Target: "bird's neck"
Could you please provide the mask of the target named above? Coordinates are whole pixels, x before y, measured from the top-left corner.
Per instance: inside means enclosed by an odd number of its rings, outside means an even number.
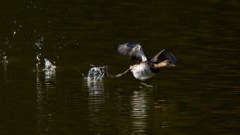
[[[169,66],[169,62],[167,61],[163,61],[157,64],[154,64],[155,68],[160,69],[160,68],[164,68]]]

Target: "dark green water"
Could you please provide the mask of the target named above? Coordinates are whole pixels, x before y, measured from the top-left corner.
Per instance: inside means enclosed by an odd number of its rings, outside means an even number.
[[[0,37],[0,135],[76,135],[85,134],[94,135],[117,134],[140,134],[157,135],[161,134],[200,135],[204,134],[225,135],[240,135],[240,73],[239,69],[240,63],[240,2],[236,0],[225,1],[221,0],[183,1],[177,0],[167,1],[163,0],[155,1],[143,1],[139,0],[131,1],[112,2],[81,0],[54,0],[50,1],[6,0],[1,2]],[[151,57],[160,50],[164,48],[170,49],[180,61],[177,67],[164,70],[157,76],[147,82],[159,87],[153,88],[145,87],[130,74],[117,78],[106,77],[101,81],[90,83],[83,78],[82,73],[86,76],[92,64],[96,66],[107,66],[109,74],[118,74],[127,69],[132,62],[126,57],[118,55],[114,50],[115,46],[129,41],[141,43],[146,55]],[[45,57],[57,66],[55,73],[49,74],[43,71]]]

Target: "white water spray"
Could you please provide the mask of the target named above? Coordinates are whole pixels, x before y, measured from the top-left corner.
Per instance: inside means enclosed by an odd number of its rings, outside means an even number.
[[[45,58],[44,61],[45,61],[45,65],[44,72],[45,70],[45,75],[50,76],[51,76],[55,75],[56,71],[55,72],[56,66],[52,64],[49,60]]]
[[[97,67],[93,66],[88,72],[88,76],[84,78],[87,78],[88,81],[92,81],[101,80],[106,76],[108,76],[107,66],[103,66]]]

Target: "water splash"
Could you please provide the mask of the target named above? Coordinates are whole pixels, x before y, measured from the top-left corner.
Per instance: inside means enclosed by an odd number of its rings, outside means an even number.
[[[43,59],[45,60],[45,70],[49,70],[52,71],[56,69],[56,66],[51,63],[47,58]]]
[[[51,63],[47,58],[44,59],[45,63],[45,68],[44,69],[46,77],[47,76],[54,76],[56,72],[56,66]]]
[[[104,72],[102,72],[102,70],[100,68],[94,67],[90,69],[88,73],[88,78],[94,79],[95,80],[102,79],[104,76]]]
[[[102,66],[96,67],[92,65],[92,68],[88,71],[88,75],[89,76],[85,77],[88,81],[92,81],[101,80],[106,76],[108,76],[108,73],[107,66]]]
[[[91,67],[89,71],[88,72],[88,76],[86,77],[83,75],[85,79],[87,79],[89,81],[94,81],[101,80],[105,77],[112,77],[112,78],[116,77],[120,77],[126,74],[130,69],[128,69],[123,72],[116,75],[109,74],[108,71],[108,67],[106,66],[102,66],[96,67],[92,65],[91,64],[92,68]]]
[[[88,88],[90,96],[91,95],[95,95],[102,91],[103,91],[104,87],[103,82],[103,78],[106,76],[108,76],[108,70],[107,66],[102,66],[96,67],[92,65],[92,66],[88,72],[87,78],[83,75],[85,83],[83,84],[86,84]]]
[[[3,61],[2,62],[4,66],[7,66],[8,64],[7,56],[5,54],[3,57]]]
[[[35,43],[36,49],[37,49],[41,50],[43,45],[44,38],[42,37],[37,41]]]
[[[44,38],[42,37],[36,41],[35,44],[35,48],[36,58],[35,57],[36,61],[37,70],[41,65],[41,63],[43,63],[44,56],[43,58],[42,54],[42,50],[41,50],[43,46],[43,44]]]
[[[45,77],[48,78],[54,77],[56,74],[56,69],[55,62],[51,62],[51,61],[44,57],[44,54],[42,54],[42,49],[44,41],[44,37],[40,37],[35,43],[35,47],[36,57],[35,56],[36,62],[36,72],[43,72],[41,71],[45,72]]]

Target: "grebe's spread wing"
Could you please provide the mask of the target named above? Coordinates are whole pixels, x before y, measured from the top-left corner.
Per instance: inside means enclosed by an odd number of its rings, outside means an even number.
[[[116,48],[117,52],[123,55],[130,56],[132,60],[137,60],[139,62],[143,61],[147,61],[147,59],[144,53],[140,44],[138,43],[126,43],[124,44],[118,45]]]
[[[152,58],[151,61],[155,63],[160,62],[166,60],[168,60],[170,64],[176,65],[177,61],[176,57],[169,51],[164,49],[161,51]]]

